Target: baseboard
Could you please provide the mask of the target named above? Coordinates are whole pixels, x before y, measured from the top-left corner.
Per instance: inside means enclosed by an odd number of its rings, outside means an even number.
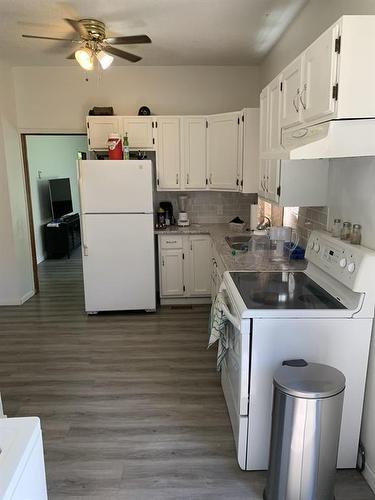
[[[209,297],[190,297],[182,298],[184,297],[179,298],[175,297],[177,298],[160,298],[160,304],[163,305],[189,305],[210,304],[211,302],[211,298]]]
[[[369,466],[366,462],[365,467],[365,468],[362,474],[363,474],[364,477],[372,490],[375,492],[375,473],[373,469],[369,467]]]
[[[20,305],[21,304],[22,304],[26,302],[28,300],[33,296],[34,296],[35,292],[35,290],[31,290],[25,294],[24,295],[21,299]]]

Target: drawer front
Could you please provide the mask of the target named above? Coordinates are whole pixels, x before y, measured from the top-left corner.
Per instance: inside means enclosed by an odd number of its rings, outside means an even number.
[[[162,235],[164,236],[160,236],[160,247],[163,249],[182,248],[183,246],[183,237],[180,235]]]

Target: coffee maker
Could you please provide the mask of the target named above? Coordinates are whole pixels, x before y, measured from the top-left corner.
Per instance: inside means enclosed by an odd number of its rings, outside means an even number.
[[[175,223],[173,215],[173,206],[171,202],[169,201],[163,201],[161,202],[160,203],[160,208],[164,209],[165,213],[165,217],[166,225],[172,225]],[[169,224],[168,222],[169,220]]]
[[[179,226],[188,226],[191,224],[190,223],[186,209],[187,205],[188,196],[186,195],[181,195],[178,200],[179,208],[179,214],[177,224]]]

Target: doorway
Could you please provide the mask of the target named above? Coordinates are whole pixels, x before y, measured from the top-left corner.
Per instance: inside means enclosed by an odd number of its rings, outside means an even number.
[[[73,250],[70,239],[75,237],[73,246],[77,247],[79,243],[79,217],[80,213],[78,184],[76,170],[76,162],[79,152],[87,152],[87,136],[83,134],[22,134],[21,139],[25,174],[33,264],[35,292],[39,293],[39,271],[47,259],[59,259],[59,266],[63,265],[63,260],[71,256],[71,251],[65,252],[65,241],[69,241],[69,247],[78,257],[80,253],[79,249]],[[62,226],[58,226],[62,218],[67,222],[64,226],[70,232],[65,235]],[[59,238],[63,237],[61,246]]]

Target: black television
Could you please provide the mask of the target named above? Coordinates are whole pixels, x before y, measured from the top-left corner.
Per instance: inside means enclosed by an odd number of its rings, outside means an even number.
[[[58,178],[54,179],[49,179],[49,186],[50,200],[53,219],[56,220],[61,218],[65,215],[73,211],[72,199],[71,195],[70,180],[69,178]]]

